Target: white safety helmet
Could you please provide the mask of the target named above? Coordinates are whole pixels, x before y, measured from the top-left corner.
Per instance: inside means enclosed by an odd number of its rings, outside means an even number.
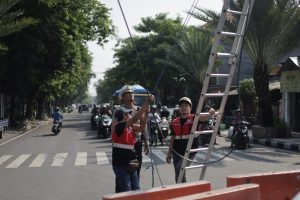
[[[125,93],[134,93],[133,90],[132,86],[128,85],[125,85],[120,89],[119,96],[121,99],[122,97]]]

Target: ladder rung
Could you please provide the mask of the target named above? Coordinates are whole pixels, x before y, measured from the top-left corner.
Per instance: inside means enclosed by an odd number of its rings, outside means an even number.
[[[210,74],[211,77],[228,77],[231,75],[227,74]]]
[[[246,15],[249,13],[244,13],[240,11],[238,11],[227,9],[226,13],[227,12],[233,14],[242,15]]]
[[[217,53],[217,57],[235,57],[235,55],[230,53]]]
[[[199,135],[204,134],[211,134],[215,131],[213,130],[205,130],[201,131],[195,131],[195,134]]]
[[[239,37],[243,35],[241,34],[232,32],[228,32],[222,31],[221,33],[222,35],[231,36],[236,37],[234,36],[239,36]]]
[[[219,97],[224,96],[224,93],[208,93],[204,95],[207,97]]]
[[[198,168],[204,167],[204,165],[202,164],[200,165],[196,165],[185,167],[185,170],[193,169]]]
[[[210,149],[207,147],[202,148],[192,149],[190,151],[191,153],[196,152],[204,151]]]

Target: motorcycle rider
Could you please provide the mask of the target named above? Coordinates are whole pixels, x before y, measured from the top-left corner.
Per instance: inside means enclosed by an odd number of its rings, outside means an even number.
[[[243,120],[242,111],[240,109],[236,109],[234,112],[234,118],[232,122],[231,123],[233,126],[233,131],[231,139],[231,146],[233,149],[234,145],[234,144],[237,138],[237,134],[239,130],[240,132],[240,126],[243,122]],[[246,144],[248,148],[251,148],[250,144],[250,140],[248,134],[248,130],[246,133]]]
[[[99,122],[95,123],[95,119],[97,119],[96,117],[100,115],[100,111],[99,107],[94,104],[93,108],[91,112],[91,123],[92,129],[97,128],[95,129],[99,128],[97,126],[98,123]]]
[[[140,164],[137,158],[138,157],[135,145],[138,141],[136,139],[136,134],[144,130],[147,123],[147,114],[146,114],[149,103],[154,99],[152,95],[150,95],[145,102],[141,108],[134,114],[132,114],[133,110],[122,107],[115,112],[114,115],[115,118],[113,126],[112,143],[113,149],[112,158],[113,170],[116,176],[116,189],[119,189],[115,192],[121,192],[140,189],[139,183],[138,170]],[[127,91],[128,95],[132,95],[130,90],[126,90],[123,92]],[[141,120],[140,124],[135,123],[139,120]]]
[[[155,147],[157,146],[157,139],[159,138],[161,145],[163,145],[163,141],[160,133],[159,132],[159,126],[158,128],[160,121],[161,123],[161,119],[159,115],[156,111],[156,106],[154,105],[150,108],[150,112],[148,114],[148,131],[150,139],[150,146],[153,146],[153,142]]]
[[[100,114],[102,115],[106,114],[110,116],[112,116],[112,112],[111,111],[108,107],[107,105],[103,105],[100,110]]]
[[[62,128],[62,121],[63,117],[58,106],[57,106],[54,108],[54,112],[52,114],[53,122],[54,122],[58,121],[59,123],[60,128]]]
[[[175,182],[179,183],[177,179],[179,175],[183,159],[174,152],[175,151],[182,156],[184,156],[189,138],[189,137],[194,119],[194,114],[191,114],[192,104],[191,100],[187,97],[182,97],[179,101],[178,105],[179,105],[180,116],[171,121],[171,136],[169,144],[169,148],[166,159],[167,163],[170,163],[173,157],[173,163],[175,171]],[[215,109],[210,109],[208,113],[200,114],[199,121],[206,121],[215,114]],[[198,137],[194,139],[192,147],[193,149],[198,147],[199,145]],[[196,153],[189,153],[189,159],[193,160]],[[186,182],[185,173],[181,181]]]
[[[160,117],[163,118],[164,117],[168,119],[170,113],[167,108],[167,106],[162,106],[160,110]]]

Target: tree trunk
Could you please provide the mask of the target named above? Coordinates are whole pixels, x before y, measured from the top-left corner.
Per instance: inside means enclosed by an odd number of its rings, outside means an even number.
[[[41,97],[38,97],[37,100],[38,107],[37,110],[38,108],[37,113],[37,119],[44,119],[45,117],[45,109],[44,102],[45,98]]]
[[[34,101],[33,94],[29,93],[27,97],[26,108],[26,118],[29,119],[33,119],[33,103]]]
[[[254,76],[253,76],[255,84],[255,88],[258,98],[259,111],[261,115],[262,119],[262,125],[267,126],[272,126],[274,125],[271,101],[269,89],[269,80],[267,67],[266,63],[261,65],[257,64],[254,69]]]

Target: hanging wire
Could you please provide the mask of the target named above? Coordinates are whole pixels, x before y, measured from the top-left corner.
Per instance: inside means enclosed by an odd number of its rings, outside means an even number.
[[[178,34],[176,34],[174,40],[176,41],[181,38],[188,24],[192,14],[197,5],[199,1],[200,0],[194,0],[188,12],[188,14],[185,19],[182,27]],[[152,92],[154,95],[162,78],[166,70],[167,66],[168,65],[165,65],[158,78],[152,91]],[[166,60],[169,61],[170,59],[170,52],[168,52]]]
[[[121,12],[127,28],[128,32],[130,36],[131,42],[134,48],[136,55],[140,68],[145,86],[147,86],[146,77],[145,79],[145,74],[142,64],[140,57],[138,53],[137,48],[135,44],[130,30],[126,19],[125,15],[123,11],[122,6],[119,0],[118,1],[118,2]]]
[[[224,159],[230,155],[235,149],[236,148],[231,149],[231,151],[224,156],[216,160],[207,162],[200,162],[186,158],[174,150],[170,145],[168,141],[164,138],[160,127],[158,124],[157,120],[155,120],[158,127],[159,127],[159,133],[162,136],[163,140],[172,151],[181,158],[186,160],[192,163],[205,164],[210,164],[218,162]],[[118,0],[118,3],[129,34],[133,46],[137,57],[140,68],[142,72],[143,79],[146,86],[146,80],[144,70],[135,44],[131,33],[124,13],[120,1]],[[181,30],[177,36],[177,39],[181,37],[190,19],[191,15],[193,12],[199,1],[199,0],[195,3],[196,0],[194,0],[194,1],[186,18],[184,22],[183,26]],[[153,170],[154,170],[152,159],[153,160],[156,167],[157,172],[162,186],[163,186],[158,170],[157,164],[155,160],[152,155],[152,150],[150,146],[151,156],[152,176],[152,188],[154,185],[154,174]],[[153,94],[154,93],[166,69],[167,65],[165,65],[157,81],[153,90]],[[167,56],[167,60],[169,60],[169,53]],[[152,113],[155,119],[155,116],[153,111]],[[247,20],[249,20],[248,17]],[[150,95],[149,92],[148,95]]]

